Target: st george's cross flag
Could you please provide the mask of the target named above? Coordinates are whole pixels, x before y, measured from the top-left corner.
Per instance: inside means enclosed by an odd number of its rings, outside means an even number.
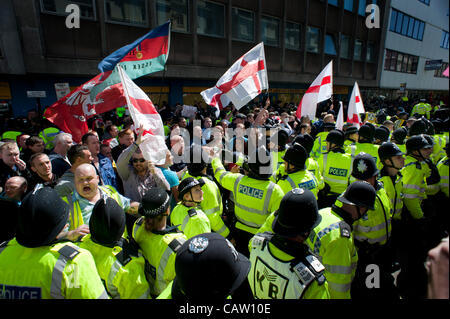
[[[220,110],[224,108],[231,102],[238,110],[260,94],[263,90],[268,89],[268,80],[263,41],[245,54],[234,63],[217,82],[215,86],[201,92],[201,95],[206,103]]]
[[[347,122],[352,124],[358,128],[362,125],[360,117],[360,115],[358,114],[365,113],[365,111],[358,84],[355,82],[353,89],[348,106]]]
[[[142,142],[139,146],[145,159],[150,161],[157,165],[163,165],[165,161],[167,148],[165,141],[165,138],[163,124],[161,117],[154,106],[152,102],[145,92],[130,79],[126,72],[118,65],[118,73],[120,77],[123,88],[124,96],[125,96],[129,111],[134,123],[134,127],[137,128],[142,125],[144,130]]]
[[[332,59],[325,68],[321,72],[312,83],[303,96],[297,108],[296,115],[299,119],[303,116],[308,116],[310,120],[314,119],[316,114],[317,104],[328,99],[330,99],[333,93],[333,80],[332,74],[333,68]]]

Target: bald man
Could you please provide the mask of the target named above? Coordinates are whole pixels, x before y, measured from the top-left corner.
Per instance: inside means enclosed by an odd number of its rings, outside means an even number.
[[[94,204],[101,198],[111,197],[128,213],[132,215],[137,215],[139,204],[138,202],[133,202],[128,198],[121,195],[117,191],[112,185],[98,186],[99,178],[93,165],[91,164],[82,164],[75,169],[75,190],[71,195],[63,197],[63,200],[67,202],[71,209],[68,222],[68,226],[58,237],[64,237],[72,241],[76,241],[80,237],[89,233],[89,228],[88,226]]]
[[[5,188],[4,192],[0,194],[0,199],[12,201],[18,203],[16,204],[20,204],[21,200],[27,189],[27,181],[24,177],[20,176],[15,176],[8,179],[5,184]]]

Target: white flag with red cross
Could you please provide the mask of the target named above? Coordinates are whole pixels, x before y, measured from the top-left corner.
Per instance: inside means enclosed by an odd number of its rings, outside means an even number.
[[[141,150],[145,159],[151,161],[157,165],[161,165],[165,163],[167,147],[166,145],[163,124],[161,117],[154,106],[152,102],[145,92],[134,83],[119,65],[118,69],[124,93],[126,99],[130,114],[133,120],[135,129],[142,125],[144,131],[143,133],[142,142],[139,147]]]
[[[360,117],[360,115],[358,114],[365,113],[365,111],[358,84],[355,82],[353,89],[348,106],[347,122],[352,124],[358,128],[362,125]]]
[[[268,89],[268,80],[263,41],[249,51],[234,63],[217,82],[215,86],[201,92],[201,95],[206,103],[219,109],[225,108],[231,101],[238,110],[260,94],[263,90]]]
[[[315,118],[316,111],[318,103],[326,100],[330,99],[333,93],[333,75],[332,77],[333,66],[332,59],[325,68],[321,72],[312,83],[303,96],[297,108],[296,115],[299,119],[303,116],[308,116],[311,120]]]
[[[339,101],[340,106],[336,122],[336,129],[343,130],[344,122],[344,118],[343,105],[342,101]]]

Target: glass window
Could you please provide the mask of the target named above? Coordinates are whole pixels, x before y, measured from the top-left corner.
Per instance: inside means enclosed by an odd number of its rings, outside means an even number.
[[[45,13],[52,13],[66,16],[69,14],[65,12],[67,5],[71,4],[75,4],[79,6],[80,10],[80,16],[84,18],[95,19],[95,15],[94,2],[93,0],[41,0],[41,11]]]
[[[409,20],[407,35],[408,37],[412,37],[413,36],[414,22],[414,18],[410,17]]]
[[[413,38],[417,39],[418,38],[418,34],[419,30],[420,21],[416,20],[414,21],[414,25]]]
[[[372,42],[368,42],[367,44],[366,61],[373,62],[375,61],[375,44]]]
[[[198,0],[197,5],[197,33],[200,34],[221,37],[225,37],[224,28],[225,24],[224,11],[224,6],[216,3]]]
[[[146,0],[127,0],[121,1],[109,0],[105,0],[106,16],[106,22],[115,22],[128,24],[147,25],[147,17]]]
[[[409,18],[408,16],[404,16],[403,20],[401,33],[402,35],[406,35],[408,30],[408,26]]]
[[[171,19],[172,22],[171,29],[173,31],[189,32],[189,20],[188,7],[187,0],[156,0],[156,6],[157,24],[160,25]]]
[[[397,11],[393,10],[392,9],[391,16],[390,27],[390,31],[394,31],[395,32],[396,23],[397,15]]]
[[[300,48],[300,24],[296,23],[286,22],[285,33],[285,44],[286,48],[297,50],[301,49]]]
[[[391,71],[395,71],[397,62],[397,52],[395,51],[393,51],[391,55],[391,62],[390,69]]]
[[[403,55],[402,53],[398,53],[397,56],[397,60],[396,71],[400,72],[401,70],[403,59]]]
[[[407,72],[407,68],[409,55],[404,55],[402,65],[402,67],[401,71],[405,73]]]
[[[344,0],[344,9],[348,11],[353,12],[353,0]]]
[[[362,48],[363,44],[361,40],[356,39],[355,41],[354,56],[354,60],[362,61]]]
[[[427,5],[430,5],[430,0],[418,0],[421,2]]]
[[[399,12],[398,12],[397,16],[395,32],[400,33],[401,31],[402,22],[403,18],[403,13]]]
[[[261,17],[261,38],[265,45],[275,46],[277,47],[279,46],[280,24],[280,20],[276,18],[268,17],[263,17],[265,16]]]
[[[309,52],[319,53],[319,46],[320,30],[317,28],[308,26],[307,28],[306,41],[306,50]]]
[[[407,73],[412,73],[412,66],[413,58],[411,55],[408,60],[407,71]]]
[[[332,5],[337,7],[338,5],[338,0],[328,0],[328,4]]]
[[[445,31],[442,31],[442,35],[441,40],[440,47],[445,49],[449,49],[449,33]]]
[[[236,40],[240,40],[252,42],[254,41],[254,16],[253,12],[239,9],[237,8],[232,8],[232,38]]]
[[[419,57],[415,56],[413,56],[412,65],[411,72],[415,74],[417,73],[417,70]]]
[[[325,47],[324,51],[326,54],[333,55],[337,55],[336,47],[335,45],[334,36],[329,34],[326,34],[325,39]]]
[[[424,22],[420,22],[420,23],[419,29],[418,40],[422,40],[423,38],[423,36],[425,24]]]
[[[340,54],[341,58],[345,58],[349,59],[350,57],[350,36],[344,35],[342,33],[341,37]]]
[[[365,13],[366,7],[366,0],[359,0],[359,4],[358,13],[360,16],[365,16],[366,12]]]

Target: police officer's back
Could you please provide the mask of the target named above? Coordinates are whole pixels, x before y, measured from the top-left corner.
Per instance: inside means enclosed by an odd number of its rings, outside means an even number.
[[[364,152],[371,155],[374,159],[377,164],[379,163],[378,157],[378,145],[372,144],[375,140],[375,126],[371,123],[366,123],[359,128],[358,135],[358,142],[353,145],[348,146],[345,151],[351,155],[353,160],[359,153]]]
[[[300,188],[294,188],[284,196],[272,225],[273,232],[258,233],[252,239],[250,254],[250,259],[252,266],[248,278],[254,296],[258,299],[329,299],[330,295],[324,273],[325,268],[316,257],[310,251],[305,241],[313,227],[320,222],[316,198],[311,191]]]
[[[0,297],[8,299],[90,299],[109,298],[99,276],[92,256],[89,251],[80,248],[69,242],[58,242],[57,237],[64,227],[68,218],[69,208],[59,197],[53,189],[46,187],[30,192],[23,200],[19,211],[16,237],[10,241],[3,243],[0,247]]]

